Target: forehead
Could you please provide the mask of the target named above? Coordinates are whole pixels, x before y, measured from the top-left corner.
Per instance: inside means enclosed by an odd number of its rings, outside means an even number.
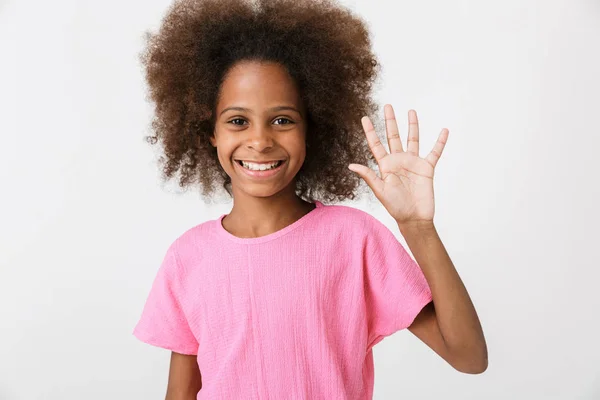
[[[278,63],[268,62],[245,61],[237,64],[227,73],[221,87],[218,107],[226,107],[233,104],[248,107],[264,107],[283,104],[299,105],[299,94],[295,82],[284,67]]]

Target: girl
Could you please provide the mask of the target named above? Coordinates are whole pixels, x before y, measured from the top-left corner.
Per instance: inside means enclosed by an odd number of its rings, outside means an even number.
[[[150,37],[143,59],[155,111],[153,143],[160,142],[165,152],[164,174],[167,179],[177,174],[182,187],[198,182],[207,200],[220,183],[234,199],[230,213],[192,227],[171,244],[159,270],[134,334],[143,341],[172,351],[166,399],[372,399],[374,376],[372,347],[385,337],[406,327],[458,371],[481,374],[487,367],[487,350],[482,330],[472,303],[434,228],[433,174],[449,133],[444,129],[430,154],[420,158],[417,114],[410,110],[407,146],[403,148],[392,106],[384,108],[389,151],[382,145],[368,116],[376,111],[370,93],[378,68],[363,21],[329,0],[187,0],[174,3],[157,34]],[[366,213],[350,207],[325,203],[355,198],[362,177],[396,222],[416,260],[416,263],[385,225]],[[376,161],[380,175],[364,165]]]

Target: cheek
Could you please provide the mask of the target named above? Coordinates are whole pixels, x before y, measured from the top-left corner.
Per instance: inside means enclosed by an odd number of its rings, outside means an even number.
[[[304,133],[300,132],[295,135],[290,136],[288,145],[291,151],[293,151],[296,157],[300,157],[304,158],[306,154],[306,138]]]
[[[230,140],[227,139],[227,137],[222,136],[218,138],[220,139],[214,141],[219,159],[223,160],[227,160],[231,158],[234,147],[234,143]]]
[[[218,145],[216,149],[217,151],[217,156],[220,164],[222,168],[226,171],[228,171],[234,167],[231,164],[231,158],[232,154],[229,148],[225,146],[220,143],[218,143]]]

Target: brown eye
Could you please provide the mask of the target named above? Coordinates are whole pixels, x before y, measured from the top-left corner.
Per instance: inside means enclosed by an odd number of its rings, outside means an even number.
[[[246,121],[245,120],[240,118],[236,118],[229,121],[227,122],[235,125],[244,125],[242,124]]]
[[[288,121],[285,123],[278,123],[278,125],[290,124],[294,122],[288,119],[289,118],[279,117],[281,118],[277,118],[273,121]]]

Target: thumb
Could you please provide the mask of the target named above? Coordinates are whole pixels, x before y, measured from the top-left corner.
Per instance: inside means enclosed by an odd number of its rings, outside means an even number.
[[[369,186],[376,193],[380,192],[383,187],[383,182],[377,175],[373,170],[365,166],[358,164],[349,164],[348,169],[358,174]]]

